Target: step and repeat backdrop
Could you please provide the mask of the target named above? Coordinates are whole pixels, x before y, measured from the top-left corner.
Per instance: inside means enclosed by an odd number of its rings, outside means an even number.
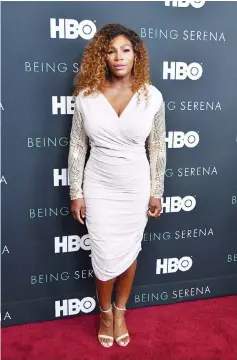
[[[1,113],[2,139],[2,170],[1,179],[2,201],[2,236],[1,249],[2,271],[2,292],[1,319],[2,327],[88,314],[98,312],[95,284],[90,255],[90,241],[86,226],[75,221],[71,216],[67,164],[71,123],[74,110],[72,100],[73,80],[79,68],[82,54],[86,45],[100,27],[106,23],[120,23],[134,29],[144,41],[150,56],[150,75],[152,82],[163,94],[166,107],[166,122],[167,164],[162,214],[159,219],[150,218],[145,231],[132,292],[127,307],[134,308],[167,304],[237,294],[237,80],[236,75],[237,53],[236,43],[237,33],[237,3],[228,1],[82,2],[60,2],[10,2],[1,4],[2,26],[1,40],[2,50],[1,74],[2,78]]]

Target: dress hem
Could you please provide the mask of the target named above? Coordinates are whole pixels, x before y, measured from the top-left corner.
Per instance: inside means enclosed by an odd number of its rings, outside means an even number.
[[[113,277],[108,277],[107,275],[106,280],[103,276],[103,278],[98,277],[95,272],[93,268],[93,270],[96,277],[98,279],[101,281],[108,281],[113,279],[117,277],[126,271],[132,264],[136,259],[138,257],[139,253],[142,249],[141,244],[140,247],[136,253],[135,254],[135,255],[132,260],[128,266],[126,265],[124,269],[121,270],[118,274],[111,276]]]

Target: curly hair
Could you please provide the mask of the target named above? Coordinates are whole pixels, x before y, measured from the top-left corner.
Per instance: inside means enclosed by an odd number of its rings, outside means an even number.
[[[84,96],[88,96],[94,92],[101,91],[105,82],[109,76],[110,72],[107,66],[106,59],[107,52],[109,48],[110,41],[119,35],[122,35],[131,41],[136,58],[136,63],[135,68],[133,65],[132,74],[133,74],[132,81],[132,92],[138,92],[138,103],[140,102],[139,93],[140,90],[145,91],[145,98],[148,99],[146,84],[151,84],[149,77],[149,63],[147,50],[143,42],[135,31],[120,24],[105,24],[94,36],[88,43],[83,54],[81,64],[79,70],[76,75],[74,81],[74,87],[73,96],[77,96],[80,91],[87,89],[84,93]]]

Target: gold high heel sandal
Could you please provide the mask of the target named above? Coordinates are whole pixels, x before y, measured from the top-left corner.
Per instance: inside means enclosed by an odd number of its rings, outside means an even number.
[[[115,339],[111,336],[100,334],[98,334],[98,339],[101,345],[105,347],[111,347],[113,344],[114,340]],[[99,306],[101,312],[110,312],[112,309],[112,304],[108,310],[104,310]],[[105,343],[99,339],[110,339],[111,341],[107,343]],[[101,318],[101,313],[100,316]]]
[[[116,341],[118,345],[123,346],[127,346],[129,344],[130,340],[129,334],[128,332],[124,334],[116,338],[115,337],[115,341]],[[124,311],[126,311],[126,308],[120,308],[116,306],[114,302],[113,303],[114,307],[119,310]],[[122,342],[120,341],[126,337],[129,337],[129,341],[128,339],[127,342],[125,344]]]

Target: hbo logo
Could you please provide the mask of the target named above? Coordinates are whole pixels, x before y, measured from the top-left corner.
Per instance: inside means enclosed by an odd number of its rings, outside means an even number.
[[[190,211],[194,209],[196,205],[196,199],[192,196],[185,196],[182,200],[182,198],[178,196],[173,196],[175,197],[166,197],[165,200],[162,201],[162,211],[160,212],[164,212],[165,211],[166,213],[173,212],[178,212],[182,210],[186,211]]]
[[[68,186],[70,184],[69,179],[69,175],[68,168],[63,168],[65,169],[53,169],[53,182],[54,186]]]
[[[72,100],[72,96],[52,96],[52,113],[53,115],[57,115],[59,114],[64,115],[68,114],[73,115],[75,108],[75,104]]]
[[[88,233],[80,238],[78,235],[64,236],[63,235],[61,241],[59,236],[54,238],[54,243],[55,253],[59,253],[62,252],[62,253],[79,251],[80,248],[86,251],[90,251],[91,250],[90,245],[90,238]]]
[[[182,7],[189,7],[187,6],[191,5],[195,8],[200,8],[205,5],[205,0],[182,0],[170,1],[165,0],[165,6]]]
[[[187,77],[192,80],[197,80],[202,76],[203,72],[202,66],[198,63],[194,62],[188,65],[184,62],[170,62],[170,66],[168,62],[169,61],[164,61],[163,64],[163,79],[180,80],[185,80]]]
[[[181,148],[185,146],[189,148],[191,148],[196,147],[199,142],[199,135],[198,133],[194,131],[190,131],[185,134],[184,132],[179,131],[175,131],[173,132],[168,132],[168,135],[165,139],[168,145],[168,148]]]
[[[83,313],[87,313],[91,312],[95,309],[96,305],[96,303],[94,299],[90,297],[86,297],[81,300],[77,299],[78,298],[70,299],[66,299],[61,302],[62,301],[55,301],[55,317],[66,316],[71,315],[75,315],[82,311]]]
[[[182,271],[186,271],[190,269],[193,263],[192,258],[188,257],[189,256],[185,256],[180,259],[180,260],[176,258],[164,258],[162,263],[162,259],[157,259],[156,264],[156,274],[159,274],[164,273],[162,274],[169,273],[173,273],[178,271],[178,270]]]
[[[50,37],[52,38],[69,39],[77,39],[79,36],[84,39],[88,40],[94,37],[94,35],[96,32],[96,26],[93,21],[88,20],[84,20],[79,23],[77,20],[71,19],[64,19],[60,18],[57,23],[57,19],[53,18],[50,18]]]

